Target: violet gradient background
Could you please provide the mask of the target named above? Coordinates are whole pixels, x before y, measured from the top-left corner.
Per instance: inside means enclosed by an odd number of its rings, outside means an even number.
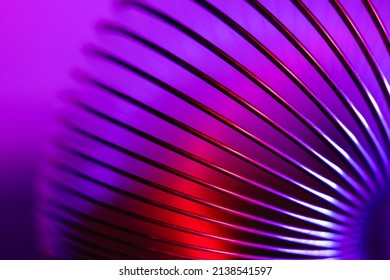
[[[0,7],[0,172],[0,259],[25,259],[40,258],[36,247],[34,221],[33,188],[37,173],[38,156],[45,133],[52,109],[55,105],[56,95],[61,88],[67,87],[72,83],[69,73],[72,67],[79,64],[83,61],[80,49],[85,42],[93,39],[95,21],[109,14],[111,1],[79,0],[56,1],[48,0],[18,0],[14,1],[0,0]]]

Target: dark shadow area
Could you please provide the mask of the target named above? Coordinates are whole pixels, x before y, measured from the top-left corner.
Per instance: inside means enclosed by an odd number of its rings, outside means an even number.
[[[12,163],[9,159],[6,164],[1,164],[0,168],[2,176],[0,178],[0,204],[1,208],[0,215],[0,259],[17,260],[24,260],[41,259],[36,240],[36,228],[34,216],[35,214],[33,181],[34,181],[35,170],[32,169],[30,164],[21,164],[17,162]]]
[[[365,253],[364,258],[374,260],[386,259],[386,260],[390,259],[390,194],[389,190],[378,197],[376,201],[372,205],[369,209],[367,215],[366,223],[364,226],[365,231],[363,237],[364,251]]]

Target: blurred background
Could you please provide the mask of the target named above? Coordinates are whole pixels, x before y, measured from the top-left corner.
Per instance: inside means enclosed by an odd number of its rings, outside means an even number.
[[[61,1],[41,0],[32,1],[26,0],[18,0],[12,1],[2,0],[0,6],[0,128],[0,259],[32,259],[40,257],[35,243],[34,213],[33,209],[34,183],[37,174],[38,156],[42,141],[47,129],[52,109],[55,105],[58,92],[65,87],[69,87],[71,81],[69,73],[74,66],[82,64],[81,46],[89,40],[93,40],[94,27],[97,20],[110,13],[109,0],[86,0],[82,1],[74,0]]]

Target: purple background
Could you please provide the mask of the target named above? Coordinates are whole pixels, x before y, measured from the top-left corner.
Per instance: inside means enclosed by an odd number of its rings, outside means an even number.
[[[38,156],[48,125],[55,104],[56,96],[61,89],[69,87],[72,83],[69,73],[71,68],[76,65],[80,65],[83,61],[80,49],[83,43],[93,39],[94,27],[96,20],[110,13],[109,0],[98,1],[90,0],[79,1],[75,0],[60,1],[42,0],[31,1],[25,0],[0,1],[0,156],[0,259],[29,259],[38,257],[35,239],[33,196],[39,158]]]

